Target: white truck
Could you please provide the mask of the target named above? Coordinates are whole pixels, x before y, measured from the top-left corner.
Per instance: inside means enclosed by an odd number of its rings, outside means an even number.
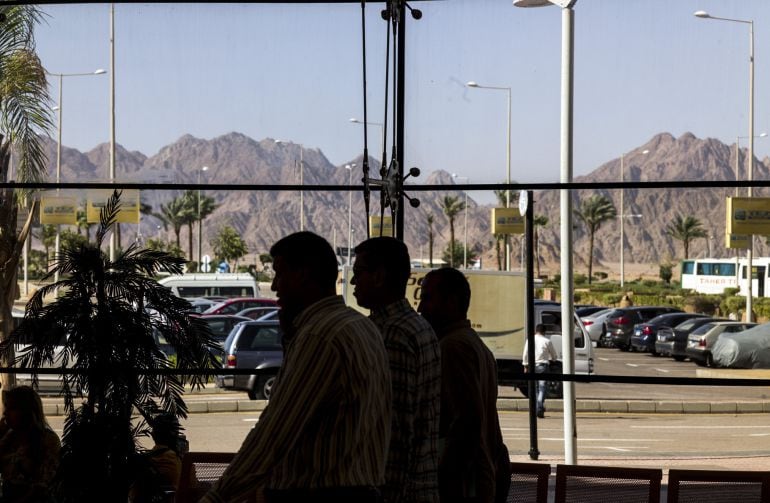
[[[527,382],[518,377],[523,373],[522,356],[527,330],[526,324],[525,277],[523,273],[495,271],[465,270],[464,273],[471,286],[471,301],[468,314],[471,325],[494,354],[497,362],[499,384],[518,388],[523,394],[527,394]],[[541,323],[545,325],[546,331],[561,359],[561,306],[556,302],[536,301],[534,306],[535,324]],[[579,319],[575,316],[575,373],[593,374],[594,356],[592,344]],[[413,268],[407,288],[407,297],[415,309],[419,305],[422,280],[431,269]],[[348,279],[352,276],[352,268],[345,266],[340,281],[340,291],[348,305],[366,313],[366,310],[357,305]],[[561,395],[561,382],[554,382],[549,387],[549,394],[555,397]]]

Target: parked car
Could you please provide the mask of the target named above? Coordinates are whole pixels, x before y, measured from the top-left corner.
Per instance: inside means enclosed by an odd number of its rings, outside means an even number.
[[[660,315],[646,322],[635,325],[631,339],[631,345],[634,350],[642,352],[650,352],[654,357],[660,354],[656,349],[655,345],[659,330],[663,327],[669,328],[675,326],[684,321],[694,318],[707,318],[707,316],[702,314],[688,313],[670,313]]]
[[[601,306],[587,305],[586,306],[576,307],[575,311],[578,317],[583,318],[592,315],[597,312],[607,309],[607,308]]]
[[[245,321],[236,325],[229,334],[224,344],[223,360],[223,368],[234,369],[252,369],[255,373],[248,375],[218,375],[215,380],[216,386],[221,388],[246,391],[250,399],[269,399],[278,372],[282,364],[283,359],[282,332],[278,321]]]
[[[730,321],[725,319],[717,319],[706,316],[687,320],[674,327],[660,327],[658,331],[657,340],[655,343],[655,350],[662,355],[670,356],[677,361],[684,361],[687,357],[686,349],[687,345],[687,338],[692,331],[707,323],[715,321]]]
[[[235,314],[247,308],[252,307],[278,306],[276,299],[248,297],[242,297],[240,298],[234,298],[225,300],[212,306],[203,312],[203,314]]]
[[[610,313],[607,318],[605,331],[603,337],[603,342],[611,341],[611,344],[623,351],[628,351],[631,347],[631,337],[633,332],[633,328],[636,324],[646,322],[662,314],[684,312],[675,308],[664,306],[643,306],[639,307],[633,307],[619,308]]]
[[[238,315],[231,315],[214,314],[210,315],[201,315],[200,319],[204,320],[207,324],[217,342],[224,347],[225,340],[233,328],[239,323],[245,321],[251,321],[251,318]]]
[[[719,367],[765,369],[770,368],[770,324],[765,323],[738,333],[724,333],[719,336],[712,349],[712,356],[714,364]]]
[[[191,312],[198,314],[202,313],[211,307],[223,301],[223,299],[194,298],[189,300],[192,307]]]
[[[249,307],[235,314],[238,316],[245,317],[254,320],[259,319],[268,314],[281,309],[277,306],[260,306],[256,307]]]
[[[615,310],[614,308],[606,308],[587,316],[581,316],[581,321],[592,342],[599,346],[603,344],[602,337],[605,327],[605,323],[607,316]]]
[[[704,325],[693,331],[688,337],[686,352],[688,356],[692,361],[701,366],[713,366],[713,358],[711,349],[719,336],[723,333],[736,333],[741,332],[755,326],[755,323],[751,323],[735,321],[715,321]]]

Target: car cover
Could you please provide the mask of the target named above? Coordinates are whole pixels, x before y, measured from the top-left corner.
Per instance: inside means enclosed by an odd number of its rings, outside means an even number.
[[[770,323],[765,323],[737,333],[722,333],[712,348],[712,356],[715,363],[720,367],[737,368],[770,368]]]

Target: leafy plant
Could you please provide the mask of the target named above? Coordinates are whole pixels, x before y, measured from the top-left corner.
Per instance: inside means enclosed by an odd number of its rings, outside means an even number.
[[[57,272],[65,279],[43,287],[33,295],[26,307],[25,319],[0,348],[6,357],[15,345],[27,340],[29,345],[18,354],[14,362],[22,368],[59,367],[63,375],[62,391],[66,413],[62,443],[62,459],[58,481],[61,501],[126,501],[131,480],[130,461],[137,450],[137,437],[146,433],[145,419],[162,410],[186,418],[187,409],[183,399],[184,384],[189,380],[195,388],[205,383],[205,376],[197,375],[190,377],[169,372],[171,364],[159,347],[155,336],[157,331],[177,352],[176,370],[215,369],[216,343],[206,324],[198,318],[189,316],[190,305],[186,300],[176,297],[151,277],[158,271],[180,274],[184,260],[161,251],[139,249],[135,243],[118,255],[113,263],[102,250],[102,245],[118,214],[120,193],[115,191],[101,212],[95,243],[81,242],[62,250],[46,280]],[[44,306],[44,299],[57,290],[60,294],[55,302]],[[132,426],[134,409],[141,417],[137,427]],[[82,473],[89,474],[88,483],[83,483]],[[75,397],[84,397],[82,404],[76,405]]]

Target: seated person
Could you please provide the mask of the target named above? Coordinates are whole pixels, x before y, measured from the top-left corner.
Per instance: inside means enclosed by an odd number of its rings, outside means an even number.
[[[51,485],[59,465],[60,441],[45,419],[42,402],[38,394],[30,386],[18,386],[2,393],[4,410],[0,425],[0,473],[2,477],[2,502],[32,502],[47,501],[51,496]]]

